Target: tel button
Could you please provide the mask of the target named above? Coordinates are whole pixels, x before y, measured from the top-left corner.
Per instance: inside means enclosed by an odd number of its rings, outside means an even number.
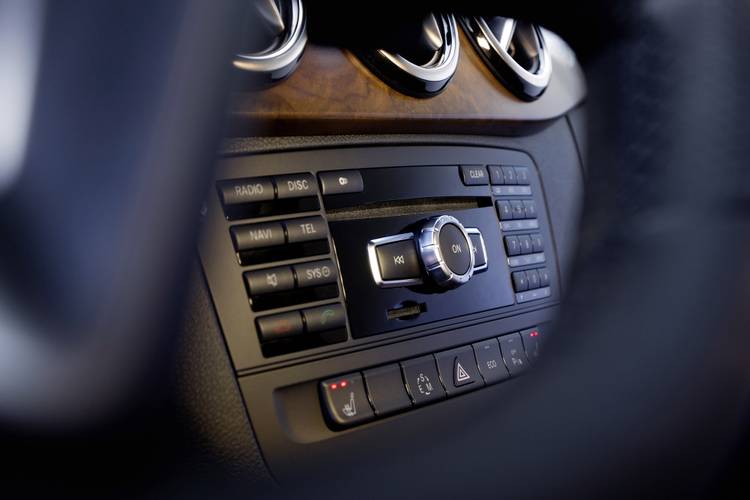
[[[287,232],[287,239],[288,243],[298,243],[317,240],[326,238],[328,234],[327,227],[322,217],[317,217],[301,218],[283,222]]]
[[[382,281],[387,281],[411,279],[419,278],[421,274],[421,266],[417,255],[415,243],[413,239],[406,240],[380,245],[376,247],[376,253]]]
[[[362,378],[359,372],[323,381],[320,385],[324,405],[328,417],[335,425],[346,426],[366,421],[374,418],[374,413],[367,398]]]

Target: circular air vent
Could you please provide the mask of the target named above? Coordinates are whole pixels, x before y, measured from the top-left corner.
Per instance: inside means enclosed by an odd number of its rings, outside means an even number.
[[[360,59],[381,79],[400,92],[417,97],[430,97],[442,91],[455,73],[459,56],[459,43],[455,18],[449,14],[430,14],[424,20],[417,36],[412,43],[401,47],[396,51],[382,49],[359,53]]]
[[[503,17],[463,17],[462,23],[471,41],[493,73],[519,98],[530,101],[539,98],[548,86],[551,75],[551,59],[546,46],[542,30],[536,25]]]
[[[249,73],[254,79],[261,83],[273,83],[288,77],[299,63],[307,41],[305,12],[301,0],[252,0],[248,2],[246,27],[248,27],[241,53],[234,58],[234,66]]]

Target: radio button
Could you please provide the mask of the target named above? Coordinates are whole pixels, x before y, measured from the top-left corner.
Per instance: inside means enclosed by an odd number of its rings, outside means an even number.
[[[277,190],[277,194],[279,199],[297,198],[317,195],[318,187],[316,180],[310,173],[292,175],[278,176],[274,178]]]
[[[384,281],[419,279],[421,275],[421,268],[419,259],[417,253],[415,243],[413,239],[407,239],[400,241],[380,245],[376,247],[376,253],[381,279]]]
[[[317,286],[336,282],[337,276],[337,271],[336,267],[330,259],[323,261],[319,261],[297,264],[293,266],[297,279],[297,285],[299,288]]]
[[[220,182],[218,186],[221,200],[224,206],[228,206],[265,201],[269,201],[274,199],[274,187],[270,178],[264,177],[246,178]]]

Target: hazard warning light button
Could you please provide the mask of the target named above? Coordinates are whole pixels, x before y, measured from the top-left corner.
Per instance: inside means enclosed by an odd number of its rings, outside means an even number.
[[[484,386],[484,382],[479,373],[477,364],[472,347],[469,346],[442,352],[435,355],[437,360],[439,370],[439,374],[449,396]]]

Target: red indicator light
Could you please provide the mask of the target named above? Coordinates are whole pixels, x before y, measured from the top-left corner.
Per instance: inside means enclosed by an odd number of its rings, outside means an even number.
[[[333,390],[337,389],[338,385],[335,383],[333,384],[331,384],[331,389]]]
[[[533,337],[537,337],[539,335],[538,331],[534,331],[530,333],[530,336]]]
[[[346,387],[347,385],[347,381],[341,381],[340,384],[342,388]]]

